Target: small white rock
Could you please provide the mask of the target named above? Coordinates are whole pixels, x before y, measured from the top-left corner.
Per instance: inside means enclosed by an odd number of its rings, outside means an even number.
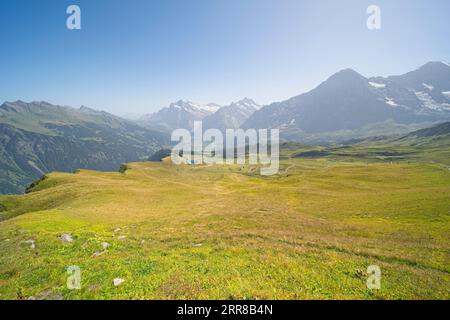
[[[120,240],[127,238],[127,236],[123,236],[125,235],[121,236],[118,236],[117,239]]]
[[[72,242],[73,240],[72,235],[68,234],[64,233],[66,234],[61,234],[59,237],[60,240],[64,242]]]
[[[121,228],[116,228],[115,227],[114,232],[118,232],[122,230]]]
[[[33,249],[37,248],[36,247],[35,242],[34,240],[25,240],[27,241],[23,241],[23,243],[28,243],[30,244],[30,248]]]
[[[107,249],[109,247],[109,243],[105,242],[102,242],[101,244],[103,248],[103,249]]]
[[[125,280],[118,278],[117,278],[113,280],[113,284],[114,286],[118,286],[125,282]]]

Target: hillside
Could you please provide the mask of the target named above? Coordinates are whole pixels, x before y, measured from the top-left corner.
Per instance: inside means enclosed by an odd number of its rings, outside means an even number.
[[[408,137],[435,137],[446,136],[450,136],[450,122],[446,122],[432,127],[419,130],[413,132],[409,134],[408,133]]]
[[[86,107],[78,109],[53,105],[43,102],[26,103],[21,101],[7,102],[0,106],[0,193],[22,193],[27,185],[45,173],[53,171],[62,171],[69,172],[83,168],[99,170],[116,171],[122,163],[146,159],[168,141],[168,136],[159,132],[143,128],[130,121],[125,120],[107,113],[93,110]]]
[[[448,211],[450,203],[450,174],[447,166],[436,163],[434,159],[363,157],[357,154],[369,153],[371,147],[347,146],[345,153],[355,148],[353,157],[296,158],[297,154],[310,151],[312,147],[284,144],[280,174],[273,177],[261,177],[255,167],[241,166],[175,166],[169,162],[130,163],[121,174],[82,170],[76,173],[52,173],[34,187],[31,193],[18,196],[0,196],[0,251],[0,299],[184,299],[449,299],[448,284],[450,271],[448,261],[450,222]],[[82,290],[67,290],[66,285],[66,268],[74,264],[81,268]],[[382,289],[373,291],[366,289],[368,265],[379,265],[382,271]],[[126,281],[116,288],[111,282],[118,277]],[[66,243],[59,238],[65,233],[74,240]]]
[[[330,160],[349,161],[383,161],[387,162],[410,161],[424,161],[436,163],[446,166],[450,166],[450,139],[449,122],[414,131],[410,133],[402,135],[372,137],[364,139],[356,139],[350,140],[345,143],[326,147],[318,147],[311,146],[306,150],[293,155],[294,157],[311,159],[316,158],[326,158]]]

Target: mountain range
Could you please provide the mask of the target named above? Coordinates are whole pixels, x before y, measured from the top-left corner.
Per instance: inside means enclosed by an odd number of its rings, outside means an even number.
[[[78,169],[117,170],[122,163],[150,159],[157,151],[169,147],[171,131],[178,128],[192,129],[194,121],[202,120],[204,129],[215,128],[220,130],[242,128],[280,128],[281,139],[310,143],[329,144],[375,136],[395,134],[404,134],[450,120],[450,65],[440,62],[429,62],[416,70],[397,76],[367,78],[349,68],[338,72],[309,92],[262,107],[248,98],[223,106],[213,103],[204,105],[185,100],[175,102],[155,113],[141,116],[128,114],[129,120],[86,107],[75,108],[53,105],[46,102],[6,102],[0,106],[0,193],[22,193],[29,183],[50,171],[72,171]]]
[[[345,69],[335,74],[311,91],[281,102],[271,104],[254,113],[244,124],[243,128],[279,128],[284,135],[295,139],[302,135],[315,134],[345,130],[356,130],[369,125],[392,120],[399,124],[408,124],[443,121],[450,118],[450,65],[440,62],[430,62],[416,70],[400,76],[366,78],[352,69]]]
[[[170,132],[176,129],[181,128],[192,130],[194,121],[203,121],[204,128],[217,128],[222,130],[235,128],[239,128],[260,106],[251,99],[246,98],[226,106],[222,106],[214,103],[203,105],[186,100],[180,100],[166,107],[155,113],[141,116],[136,122],[146,127],[153,128],[167,132]]]
[[[216,104],[203,105],[184,100],[180,100],[153,114],[141,116],[137,121],[140,125],[169,133],[177,128],[192,129],[193,122],[202,120],[204,129],[215,128],[220,130],[242,128],[279,128],[283,139],[313,143],[341,142],[353,138],[384,134],[405,133],[429,126],[435,123],[450,119],[450,66],[442,62],[429,62],[416,70],[397,76],[367,78],[352,69],[347,69],[337,72],[317,87],[310,91],[280,102],[276,102],[262,107],[249,98],[223,106]]]

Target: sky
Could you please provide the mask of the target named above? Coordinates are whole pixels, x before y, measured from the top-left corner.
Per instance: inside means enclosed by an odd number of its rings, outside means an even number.
[[[313,0],[130,0],[126,1],[112,0],[1,0],[0,5],[0,101],[47,101],[51,103],[76,107],[83,105],[121,115],[131,113],[150,113],[181,99],[204,103],[215,102],[223,105],[248,97],[261,104],[284,100],[312,89],[334,73],[345,68],[351,68],[366,76],[401,74],[415,69],[429,61],[450,61],[450,1],[446,0]],[[67,7],[74,4],[81,8],[81,30],[70,30],[66,27]],[[381,30],[369,30],[366,25],[368,5],[377,4],[381,10]]]

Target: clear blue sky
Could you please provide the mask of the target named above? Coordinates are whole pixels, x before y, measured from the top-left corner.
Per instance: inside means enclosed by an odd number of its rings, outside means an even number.
[[[450,61],[450,0],[370,0],[315,1],[287,0],[134,0],[126,1],[104,0],[41,0],[37,1],[15,0],[0,0],[0,40],[0,100],[45,100],[53,103],[75,106],[85,105],[119,114],[134,112],[142,113],[154,111],[178,99],[187,99],[203,103],[214,102],[224,104],[247,96],[263,104],[288,98],[311,89],[338,70],[350,67],[366,76],[397,74],[412,70],[431,60]],[[66,7],[71,4],[80,5],[82,13],[82,31],[70,31],[66,29]],[[378,4],[382,11],[382,30],[372,32],[366,28],[366,9],[369,4]]]

